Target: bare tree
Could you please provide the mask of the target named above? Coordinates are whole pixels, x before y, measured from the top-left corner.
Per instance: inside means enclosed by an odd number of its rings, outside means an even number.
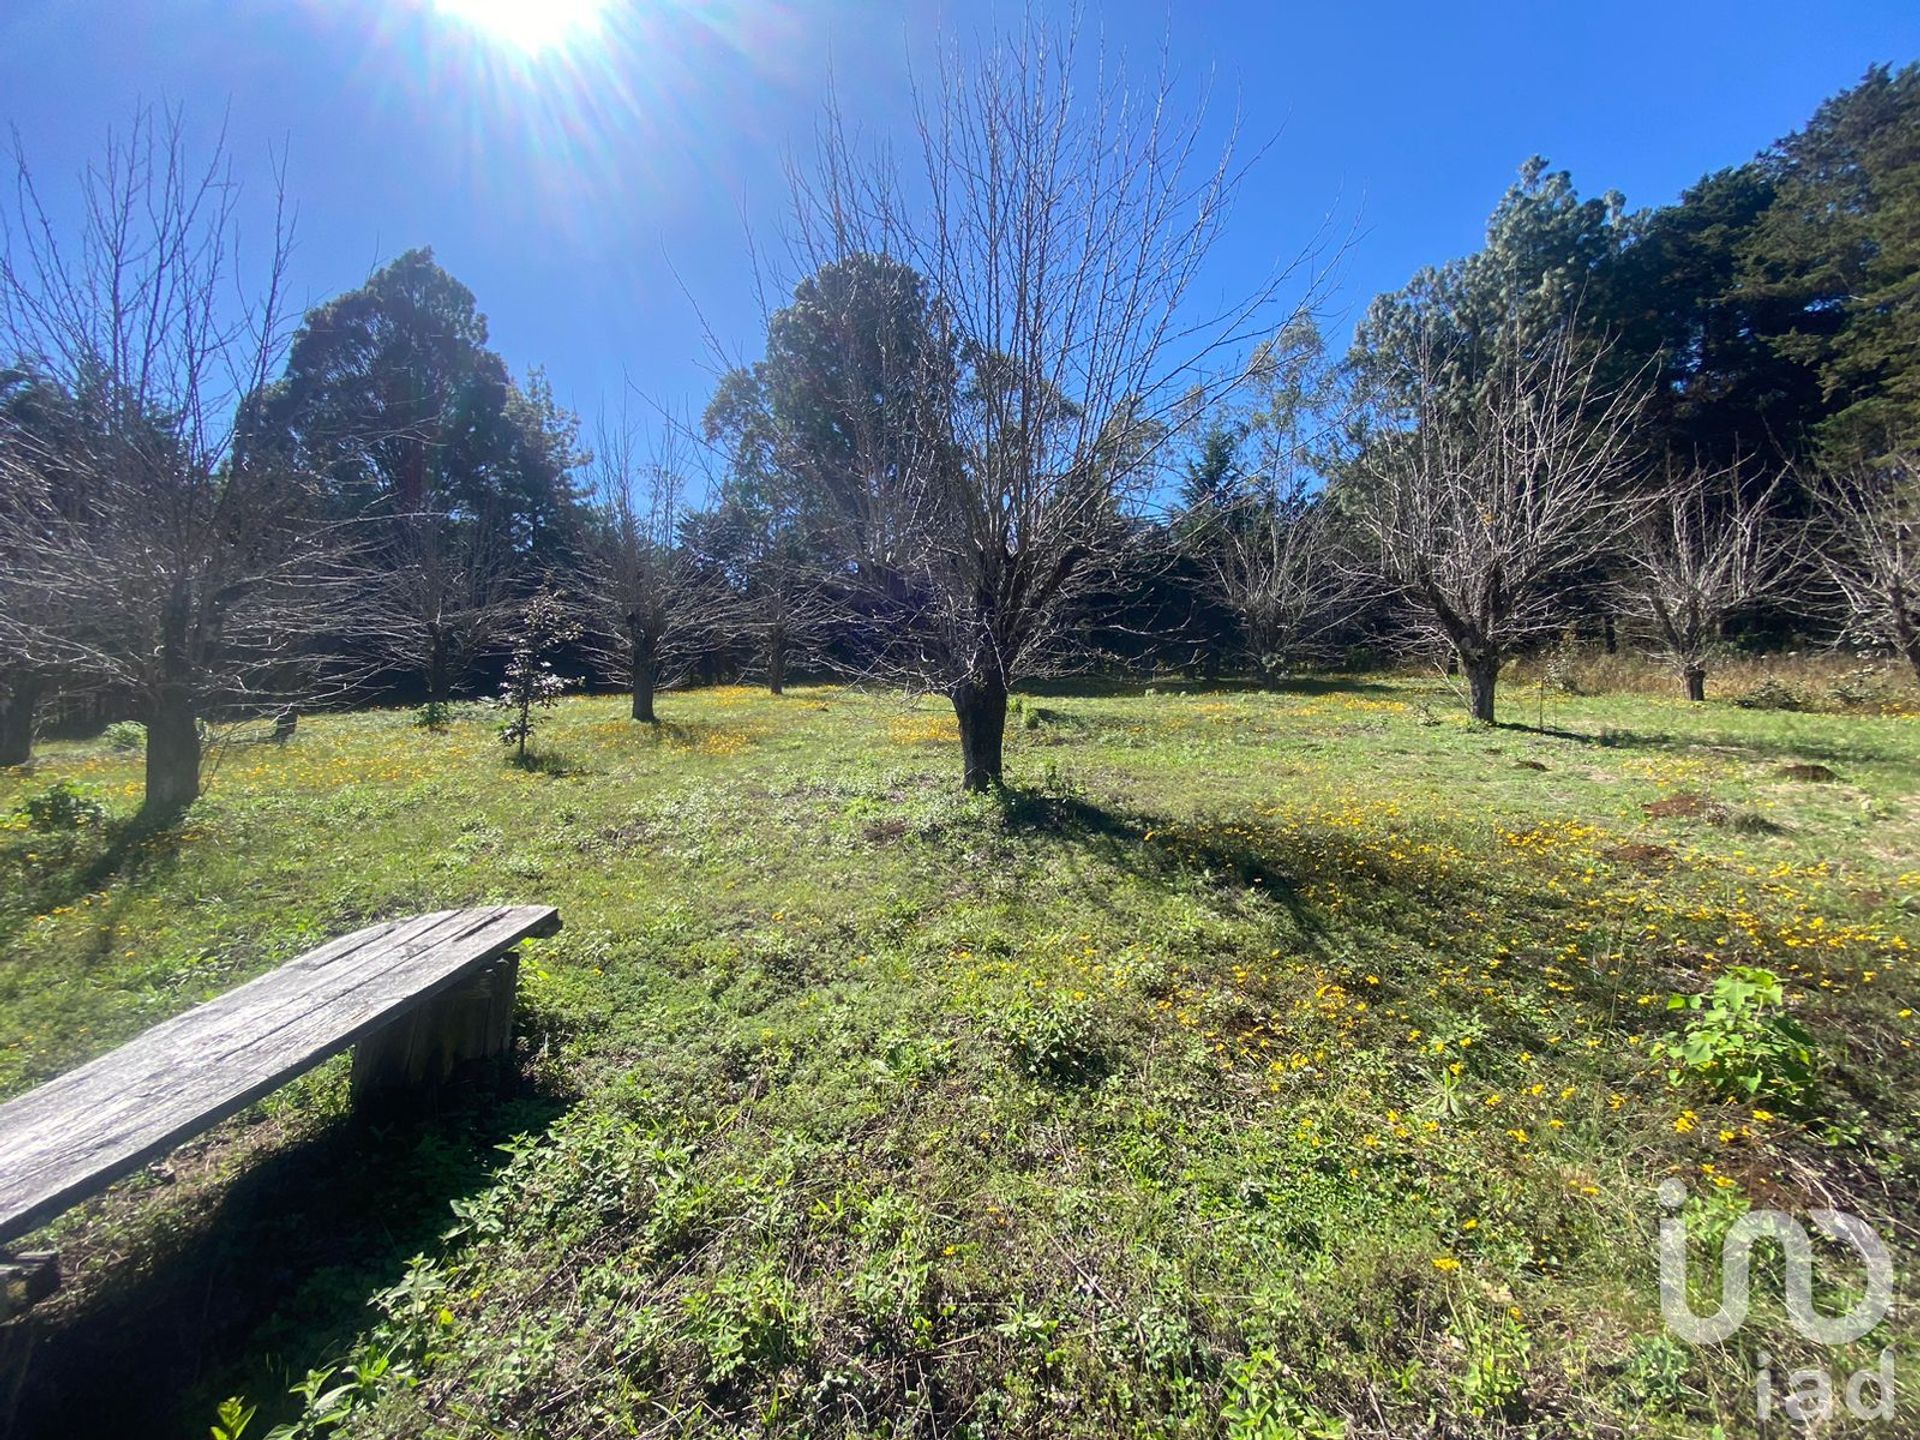
[[[715,506],[691,518],[683,536],[696,551],[703,569],[725,583],[727,604],[720,624],[731,640],[747,642],[771,694],[782,695],[794,660],[819,662],[840,618],[820,489],[809,485],[813,472],[799,443],[784,448],[789,459],[800,463],[785,466],[766,389],[768,370],[765,364],[734,369],[723,377],[702,419],[703,441],[721,452],[726,470]]]
[[[1603,353],[1580,346],[1568,324],[1530,345],[1498,345],[1477,386],[1466,392],[1448,380],[1448,357],[1430,339],[1413,347],[1406,374],[1395,376],[1395,421],[1373,436],[1360,455],[1359,521],[1371,544],[1373,572],[1409,600],[1419,635],[1450,646],[1468,680],[1470,713],[1479,721],[1492,723],[1497,672],[1515,646],[1556,623],[1560,588],[1568,576],[1618,540],[1624,517],[1619,497],[1632,462],[1631,441],[1641,397],[1632,386],[1609,390],[1601,380]]]
[[[8,463],[0,515],[15,585],[48,594],[74,623],[58,635],[11,605],[0,617],[10,651],[58,642],[69,661],[133,702],[147,723],[146,804],[153,813],[175,812],[200,793],[203,722],[282,707],[302,670],[288,664],[330,626],[338,606],[330,536],[306,481],[247,444],[248,421],[282,347],[281,294],[290,237],[280,184],[275,224],[252,286],[245,285],[239,249],[238,192],[221,142],[200,165],[192,160],[179,114],[141,111],[82,178],[80,233],[65,242],[43,206],[24,158],[16,155],[17,194],[0,269],[0,321],[6,349],[73,397],[83,421],[81,446],[66,458],[78,475],[78,501],[55,502],[41,468]]]
[[[1658,489],[1644,507],[1623,557],[1627,577],[1621,587],[1623,609],[1649,624],[1660,654],[1682,678],[1689,701],[1704,701],[1709,660],[1721,642],[1727,621],[1739,608],[1763,596],[1783,576],[1788,552],[1772,516],[1778,481],[1749,497],[1739,462],[1722,467],[1678,465],[1670,457]]]
[[[1357,608],[1359,586],[1351,566],[1340,562],[1338,519],[1324,492],[1344,420],[1344,405],[1315,326],[1304,317],[1256,348],[1248,368],[1248,402],[1213,419],[1199,465],[1190,471],[1188,505],[1176,533],[1238,625],[1250,660],[1265,683],[1276,683],[1290,666],[1312,657]]]
[[[1825,574],[1843,598],[1853,633],[1867,643],[1892,645],[1920,675],[1920,456],[1908,452],[1821,473],[1811,488],[1819,509],[1818,554]]]
[[[1140,89],[1109,65],[1092,75],[1076,64],[1073,38],[1031,26],[970,62],[949,51],[917,102],[918,161],[907,176],[887,157],[862,154],[830,109],[811,174],[795,174],[791,260],[808,278],[770,325],[768,367],[782,465],[813,466],[835,517],[866,671],[948,696],[958,717],[965,787],[979,791],[1001,783],[1009,686],[1065,662],[1080,640],[1069,623],[1075,600],[1100,582],[1138,532],[1127,513],[1145,504],[1175,408],[1220,354],[1246,345],[1280,282],[1221,309],[1202,303],[1194,284],[1225,223],[1236,180],[1230,150],[1213,165],[1196,165],[1202,117],[1181,107],[1169,78]]]
[[[1277,684],[1292,667],[1314,656],[1334,630],[1352,617],[1358,590],[1351,567],[1338,563],[1333,511],[1304,477],[1278,477],[1267,471],[1229,500],[1215,504],[1195,519],[1205,528],[1196,548],[1212,585],[1241,626],[1249,658],[1265,684]]]
[[[656,691],[705,634],[713,618],[714,600],[691,552],[681,539],[686,479],[672,430],[652,461],[639,461],[633,431],[623,415],[618,422],[600,424],[595,446],[595,519],[587,556],[590,603],[610,658],[630,679],[633,720],[654,724]]]
[[[79,419],[71,397],[57,384],[25,367],[0,372],[0,539],[0,766],[24,765],[31,759],[38,707],[43,697],[57,688],[76,689],[86,655],[79,642],[83,627],[71,595],[39,584],[37,556],[46,551],[58,551],[84,516],[85,493],[73,460],[79,452]]]
[[[357,604],[349,621],[353,638],[381,664],[420,675],[427,689],[426,724],[445,724],[456,686],[515,611],[515,571],[500,526],[484,518],[458,517],[432,507],[423,496],[412,509],[379,508],[365,518],[359,532]]]

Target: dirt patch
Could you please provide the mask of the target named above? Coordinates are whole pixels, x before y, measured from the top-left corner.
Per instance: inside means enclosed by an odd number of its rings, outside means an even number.
[[[1696,792],[1682,791],[1642,806],[1644,812],[1651,818],[1694,818],[1705,814],[1711,806],[1706,797]]]
[[[871,822],[864,827],[864,836],[869,842],[880,843],[900,840],[907,832],[907,823],[901,819],[886,819]]]
[[[1515,762],[1516,768],[1534,771],[1545,771],[1549,768],[1543,763],[1533,760],[1523,759]]]
[[[1675,857],[1673,850],[1666,846],[1643,842],[1629,842],[1602,851],[1604,857],[1617,863],[1630,864],[1651,869],[1664,868],[1672,863]]]
[[[1779,777],[1792,780],[1819,783],[1835,782],[1839,778],[1836,772],[1822,764],[1806,762],[1785,765],[1776,772]]]

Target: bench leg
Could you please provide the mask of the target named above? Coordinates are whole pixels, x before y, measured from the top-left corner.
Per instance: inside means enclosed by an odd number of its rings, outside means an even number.
[[[428,1097],[448,1083],[486,1077],[510,1053],[519,961],[517,953],[510,952],[463,983],[405,1014],[356,1045],[351,1068],[351,1092],[356,1108],[385,1104],[407,1096]]]

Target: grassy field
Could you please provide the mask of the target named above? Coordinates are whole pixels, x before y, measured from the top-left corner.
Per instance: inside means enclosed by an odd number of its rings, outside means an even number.
[[[343,1065],[331,1064],[52,1228],[71,1275],[59,1296],[0,1333],[0,1362],[27,1376],[21,1416],[52,1434],[205,1434],[224,1395],[259,1405],[248,1439],[297,1416],[300,1435],[1694,1435],[1754,1433],[1757,1358],[1852,1371],[1920,1340],[1909,1308],[1838,1355],[1799,1339],[1785,1320],[1776,1260],[1758,1264],[1753,1319],[1724,1347],[1689,1349],[1662,1326],[1653,1247],[1663,1177],[1686,1182],[1698,1309],[1718,1294],[1718,1237],[1748,1205],[1857,1210],[1890,1241],[1910,1292],[1920,1027],[1920,718],[1763,712],[1650,697],[1511,694],[1510,726],[1473,729],[1439,683],[1389,678],[1243,691],[1024,696],[1010,742],[1011,796],[961,797],[951,712],[939,703],[820,687],[775,698],[735,687],[665,696],[658,732],[625,721],[617,698],[565,701],[540,731],[538,771],[511,768],[483,710],[434,735],[395,711],[306,720],[292,745],[232,744],[182,829],[146,837],[130,829],[139,758],[97,742],[50,745],[30,775],[0,771],[0,816],[66,778],[107,811],[72,831],[0,819],[0,1096],[15,1093],[339,932],[390,914],[486,900],[554,903],[567,928],[527,952],[517,1087],[410,1126],[369,1127],[346,1114]],[[1811,1079],[1764,1004],[1727,1011],[1730,1050],[1691,1068],[1658,1048],[1710,1012],[1668,1009],[1743,964],[1771,968],[1813,1046]],[[1859,1266],[1823,1262],[1821,1306],[1844,1309]]]

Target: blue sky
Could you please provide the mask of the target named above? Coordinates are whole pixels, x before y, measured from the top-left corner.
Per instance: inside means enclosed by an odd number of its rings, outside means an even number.
[[[608,0],[599,38],[529,59],[446,9],[471,0],[6,0],[0,8],[0,105],[47,187],[67,181],[139,99],[178,102],[203,136],[225,117],[236,164],[262,199],[270,147],[285,141],[299,221],[295,292],[309,302],[354,285],[379,261],[423,243],[476,292],[498,347],[516,370],[544,364],[561,398],[588,418],[628,380],[656,402],[699,409],[712,365],[709,332],[731,350],[753,346],[756,317],[742,216],[769,235],[779,219],[782,157],[808,141],[829,70],[867,134],[899,134],[909,114],[908,68],[943,27],[971,37],[994,23],[988,6],[871,0]],[[1571,170],[1583,194],[1619,188],[1633,207],[1667,201],[1704,172],[1746,159],[1876,62],[1920,59],[1920,6],[1909,0],[1520,4],[1087,3],[1085,26],[1142,61],[1165,42],[1192,94],[1210,85],[1217,125],[1237,107],[1247,136],[1279,138],[1251,177],[1212,277],[1224,292],[1250,287],[1324,226],[1353,235],[1327,319],[1342,331],[1375,291],[1400,285],[1418,267],[1474,248],[1489,210],[1529,153]],[[529,0],[535,14],[583,0]]]

